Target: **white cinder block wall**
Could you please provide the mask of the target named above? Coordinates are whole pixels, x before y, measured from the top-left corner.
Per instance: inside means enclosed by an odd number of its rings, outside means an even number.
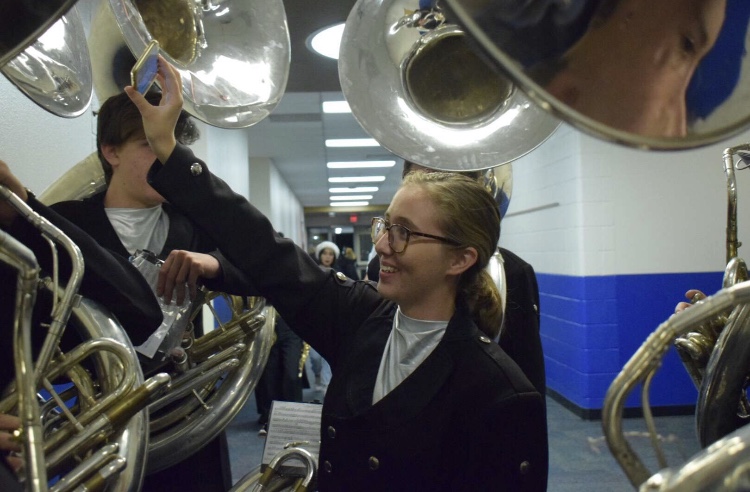
[[[674,152],[649,152],[626,148],[585,135],[564,124],[545,144],[513,164],[513,195],[502,229],[501,244],[533,264],[538,275],[541,295],[542,331],[549,388],[585,412],[597,413],[611,380],[648,334],[669,316],[688,288],[697,287],[711,294],[719,289],[725,262],[725,237],[727,196],[722,154],[724,148],[749,141],[750,134],[739,135],[719,144],[697,150]],[[692,405],[696,393],[675,355],[670,353],[655,383],[655,404],[667,406]],[[739,237],[750,235],[745,218],[750,217],[750,171],[738,172]]]

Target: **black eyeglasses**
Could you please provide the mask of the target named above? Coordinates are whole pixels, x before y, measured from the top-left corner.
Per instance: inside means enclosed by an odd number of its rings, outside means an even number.
[[[406,227],[399,224],[390,224],[382,217],[374,217],[371,223],[371,239],[374,244],[388,231],[388,244],[395,253],[402,253],[406,248],[412,235],[429,238],[457,246],[461,243],[451,239],[435,235],[412,231]]]

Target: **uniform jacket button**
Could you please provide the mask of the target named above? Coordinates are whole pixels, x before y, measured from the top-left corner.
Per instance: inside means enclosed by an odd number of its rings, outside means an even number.
[[[202,166],[198,163],[197,162],[190,165],[190,171],[193,176],[198,176],[202,174],[203,170]]]
[[[341,272],[337,272],[336,275],[337,279],[341,281],[346,281],[347,279],[346,275],[345,274]]]
[[[529,473],[531,469],[531,464],[527,461],[525,461],[520,464],[519,470],[521,474],[521,475],[525,475]]]
[[[378,469],[379,467],[379,461],[376,457],[372,456],[368,459],[369,468],[374,471]]]
[[[488,344],[492,341],[489,338],[483,335],[482,334],[479,338],[480,341],[486,344]]]
[[[327,473],[332,473],[332,464],[329,462],[331,461],[325,460],[323,464],[324,471]]]
[[[333,426],[329,426],[327,429],[327,434],[329,438],[334,439],[336,435],[336,431],[334,427]]]

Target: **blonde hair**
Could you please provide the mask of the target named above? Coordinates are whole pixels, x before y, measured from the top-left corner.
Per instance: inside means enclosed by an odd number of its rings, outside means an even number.
[[[486,269],[490,259],[497,250],[500,232],[500,215],[498,206],[494,199],[478,181],[456,173],[433,172],[429,173],[410,173],[404,178],[403,186],[418,186],[425,191],[438,210],[438,223],[445,236],[459,243],[458,248],[471,246],[477,250],[477,262],[460,276],[457,297],[462,299],[468,304],[474,321],[483,332],[493,338],[499,333],[503,316],[500,294],[495,283]]]

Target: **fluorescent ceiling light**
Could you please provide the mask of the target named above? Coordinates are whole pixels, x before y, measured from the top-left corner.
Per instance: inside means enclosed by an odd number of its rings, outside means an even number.
[[[360,176],[358,177],[329,177],[328,180],[331,183],[353,183],[376,182],[381,182],[385,181],[385,176]]]
[[[334,233],[337,235],[338,235],[342,234],[343,230],[342,228],[338,227],[334,229]]]
[[[373,193],[378,191],[379,187],[368,187],[365,186],[361,187],[337,187],[329,188],[329,193]]]
[[[331,202],[330,205],[332,207],[353,207],[366,206],[370,203],[366,201],[352,201],[348,202]]]
[[[374,168],[393,167],[395,164],[395,160],[387,160],[383,161],[353,161],[331,162],[326,163],[329,169],[345,169],[368,168]]]
[[[322,104],[322,109],[323,113],[331,114],[344,113],[351,113],[351,109],[348,102],[344,100],[345,101],[324,101]]]
[[[340,46],[345,24],[341,22],[318,31],[309,36],[307,40],[307,44],[310,49],[319,54],[334,59],[338,59]]]
[[[330,196],[330,201],[339,201],[366,200],[371,200],[373,197],[373,195],[343,195],[339,196]]]
[[[325,146],[330,148],[335,147],[376,147],[380,145],[375,139],[369,138],[361,138],[359,139],[325,139]]]

